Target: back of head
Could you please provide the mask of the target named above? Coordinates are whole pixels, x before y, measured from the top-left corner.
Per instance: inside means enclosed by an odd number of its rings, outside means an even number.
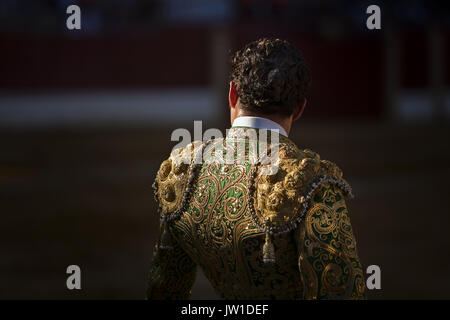
[[[241,109],[256,114],[264,115],[277,114],[285,116],[291,115],[297,106],[303,103],[306,96],[306,92],[310,82],[310,75],[306,62],[298,51],[290,44],[286,41],[278,39],[269,39],[265,38],[250,43],[240,50],[235,53],[231,60],[231,68],[230,81],[236,85]]]

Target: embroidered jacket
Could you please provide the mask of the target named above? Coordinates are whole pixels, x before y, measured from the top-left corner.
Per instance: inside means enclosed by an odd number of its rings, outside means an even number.
[[[365,297],[365,282],[344,197],[351,196],[351,189],[342,177],[342,171],[330,161],[320,159],[318,154],[307,149],[301,150],[289,139],[279,134],[278,143],[270,142],[271,150],[266,156],[270,156],[274,145],[279,149],[274,162],[265,162],[259,157],[263,144],[248,132],[255,129],[231,128],[225,139],[216,139],[204,144],[196,142],[182,149],[175,150],[168,159],[161,164],[154,186],[156,199],[160,207],[161,233],[153,255],[147,293],[148,299],[186,299],[190,297],[196,274],[196,270],[199,266],[220,296],[229,299],[357,299]],[[245,148],[240,150],[238,146],[243,140]],[[235,161],[244,153],[243,161]],[[261,132],[256,130],[259,138]]]

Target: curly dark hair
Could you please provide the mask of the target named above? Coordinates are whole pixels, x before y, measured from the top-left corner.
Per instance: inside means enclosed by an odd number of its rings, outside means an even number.
[[[243,48],[235,53],[231,59],[231,66],[230,81],[236,85],[241,108],[255,113],[264,115],[275,114],[280,114],[288,116],[292,114],[297,106],[304,100],[310,81],[310,74],[306,62],[298,51],[289,42],[279,39],[273,39],[263,38],[248,44]]]

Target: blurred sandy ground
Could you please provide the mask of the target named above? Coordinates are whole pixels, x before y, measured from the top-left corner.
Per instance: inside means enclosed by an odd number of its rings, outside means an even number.
[[[47,131],[41,130],[20,132],[8,131],[0,133],[0,198],[2,217],[0,228],[2,257],[0,261],[0,298],[8,299],[19,298],[110,298],[139,299],[144,298],[147,274],[152,250],[158,230],[151,185],[159,164],[175,143],[170,141],[171,128],[156,131],[146,128],[118,129],[104,127],[95,129]],[[448,140],[450,130],[449,126],[401,125],[378,124],[374,122],[348,123],[299,121],[292,135],[293,140],[302,147],[308,147],[340,165],[354,189],[356,199],[348,203],[363,265],[378,264],[382,271],[382,290],[369,292],[369,298],[448,298],[450,256],[448,252],[449,199],[450,155]],[[76,264],[82,268],[82,291],[66,290],[66,266]],[[193,298],[209,299],[218,297],[200,271],[193,292]]]

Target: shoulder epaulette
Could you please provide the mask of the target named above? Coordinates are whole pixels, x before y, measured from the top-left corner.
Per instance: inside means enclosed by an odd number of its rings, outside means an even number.
[[[300,150],[291,144],[281,144],[279,150],[279,159],[276,164],[277,168],[274,174],[261,174],[263,168],[274,164],[253,166],[249,176],[248,187],[248,201],[250,213],[254,224],[262,231],[266,233],[266,242],[263,248],[264,262],[273,262],[274,258],[273,246],[271,242],[271,236],[291,231],[299,225],[309,208],[312,196],[315,190],[324,184],[334,184],[342,190],[343,194],[352,197],[351,189],[347,182],[342,178],[342,171],[333,162],[326,160],[321,160],[319,154],[308,149]]]

